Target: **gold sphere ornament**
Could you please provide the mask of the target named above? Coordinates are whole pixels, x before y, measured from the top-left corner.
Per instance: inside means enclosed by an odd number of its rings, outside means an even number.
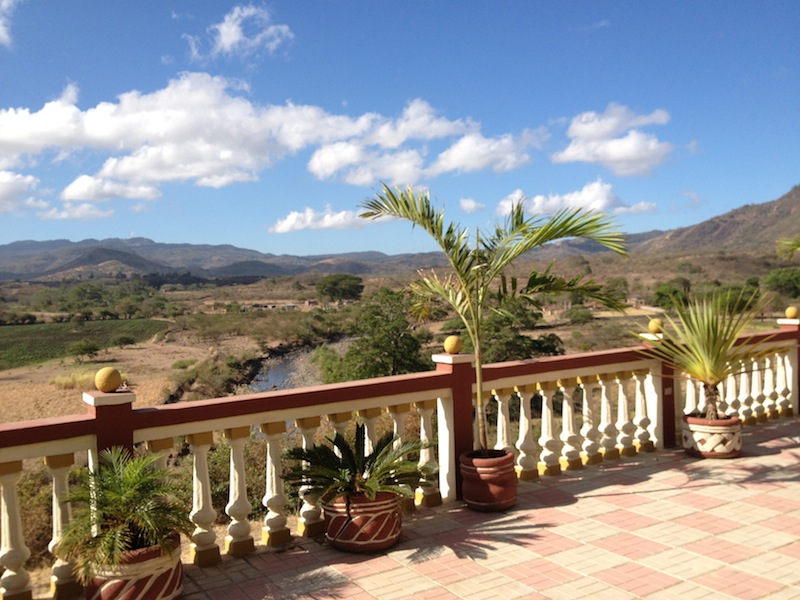
[[[449,354],[458,354],[462,350],[463,346],[462,340],[459,336],[455,335],[451,335],[446,338],[443,345],[445,351]]]
[[[122,378],[120,372],[116,369],[112,367],[104,367],[97,372],[95,376],[95,387],[102,392],[113,392],[119,388],[122,384]]]
[[[649,321],[648,325],[648,329],[651,334],[657,334],[662,333],[663,329],[663,321],[659,318],[654,318]]]
[[[798,308],[794,306],[790,306],[785,310],[785,314],[786,318],[791,319],[797,319],[798,317]]]

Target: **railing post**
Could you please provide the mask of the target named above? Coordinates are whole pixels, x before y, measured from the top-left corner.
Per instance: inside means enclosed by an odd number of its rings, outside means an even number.
[[[543,384],[537,384],[537,389],[542,399],[541,434],[538,442],[541,449],[538,466],[539,474],[549,476],[561,474],[560,455],[562,445],[559,439],[555,437],[554,428],[554,422],[553,395],[556,390],[555,383],[547,382]]]
[[[133,453],[133,429],[132,406],[135,400],[135,394],[129,391],[115,392],[102,392],[95,390],[83,393],[83,400],[89,407],[88,411],[95,419],[96,450],[93,454],[117,446],[124,448]],[[97,458],[95,454],[93,464],[97,465]]]
[[[562,395],[562,430],[559,438],[562,443],[559,463],[562,470],[578,470],[583,468],[583,463],[581,457],[582,438],[576,431],[574,414],[573,397],[574,386],[578,384],[575,379],[571,379],[564,381],[558,381],[557,385],[559,390]]]
[[[436,371],[452,375],[450,386],[452,395],[449,400],[451,404],[448,411],[440,398],[439,422],[439,435],[440,489],[444,500],[461,499],[461,478],[457,467],[460,455],[473,450],[474,446],[473,415],[473,387],[475,380],[472,355],[448,354],[436,354],[431,359],[437,364]],[[451,486],[455,482],[455,497],[453,497]]]
[[[517,478],[524,481],[539,479],[537,451],[538,447],[534,438],[532,425],[533,421],[531,398],[536,392],[536,385],[527,385],[518,391],[520,402],[519,436],[517,442],[518,453],[516,468]]]

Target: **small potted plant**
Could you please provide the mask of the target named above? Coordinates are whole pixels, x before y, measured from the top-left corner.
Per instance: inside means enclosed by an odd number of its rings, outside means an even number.
[[[635,334],[648,343],[645,354],[665,363],[674,369],[676,378],[683,372],[693,381],[702,384],[705,401],[705,412],[683,415],[682,445],[689,455],[710,458],[733,458],[740,454],[742,446],[741,431],[742,425],[737,415],[728,415],[720,408],[721,396],[719,386],[731,376],[740,373],[744,363],[759,360],[771,352],[758,345],[740,343],[739,338],[743,331],[763,310],[766,300],[754,294],[748,297],[741,294],[737,296],[729,294],[717,294],[683,303],[675,302],[676,319],[666,315],[667,326],[663,328],[655,324],[656,337],[646,334]]]
[[[340,434],[328,439],[332,445],[318,444],[308,448],[295,447],[284,452],[284,458],[296,462],[287,468],[283,476],[284,482],[295,489],[318,499],[323,509],[327,541],[335,548],[355,552],[375,552],[392,547],[398,542],[401,529],[400,497],[413,495],[413,491],[421,482],[421,475],[417,463],[406,459],[409,454],[418,452],[424,446],[420,440],[399,441],[393,433],[388,433],[379,440],[370,454],[365,453],[364,425],[357,425],[355,433],[355,441],[352,445]]]
[[[87,598],[106,599],[119,598],[122,591],[139,590],[132,596],[149,600],[165,600],[179,597],[183,587],[180,554],[180,534],[191,534],[193,527],[186,509],[174,496],[176,490],[168,471],[159,467],[156,455],[133,456],[125,448],[116,447],[99,452],[99,467],[93,472],[87,469],[80,473],[78,483],[64,501],[70,502],[74,510],[74,517],[67,526],[55,549],[56,556],[74,565],[75,575],[84,586]]]

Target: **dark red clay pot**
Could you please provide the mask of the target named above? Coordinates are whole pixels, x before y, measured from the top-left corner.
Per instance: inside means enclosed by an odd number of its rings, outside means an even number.
[[[135,550],[126,553],[123,564],[113,569],[99,569],[96,575],[84,590],[86,599],[97,600],[172,600],[181,596],[183,589],[183,573],[179,547],[179,538],[176,538],[175,550],[169,555],[164,555],[158,546]]]
[[[349,516],[345,499],[340,497],[323,506],[326,529],[325,539],[334,547],[346,551],[364,553],[381,551],[394,546],[399,540],[401,529],[400,496],[386,492],[379,492],[374,500],[370,500],[364,495],[351,495]]]
[[[475,450],[463,454],[459,457],[462,480],[462,496],[468,507],[475,510],[486,512],[502,511],[511,507],[517,502],[517,478],[515,470],[515,458],[513,452],[506,450]]]
[[[740,419],[736,417],[714,420],[684,415],[683,419],[682,438],[683,447],[687,454],[698,457],[707,458],[734,458],[740,455],[742,447],[742,427]]]

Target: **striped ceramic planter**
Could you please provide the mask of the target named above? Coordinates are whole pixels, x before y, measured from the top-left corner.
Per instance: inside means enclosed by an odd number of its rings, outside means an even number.
[[[713,420],[685,415],[683,418],[682,439],[684,449],[689,455],[706,458],[733,458],[740,455],[742,448],[742,428],[741,421],[736,416],[717,420]]]
[[[354,552],[374,552],[387,549],[395,545],[399,540],[401,529],[400,497],[395,494],[380,491],[374,500],[369,500],[366,496],[359,494],[350,497],[349,510],[345,499],[341,497],[323,505],[324,516],[326,527],[326,539],[334,548]]]
[[[183,589],[183,573],[179,547],[169,555],[164,555],[158,546],[127,552],[124,564],[112,569],[98,569],[94,578],[85,588],[85,598],[92,600],[171,600],[181,596]]]

